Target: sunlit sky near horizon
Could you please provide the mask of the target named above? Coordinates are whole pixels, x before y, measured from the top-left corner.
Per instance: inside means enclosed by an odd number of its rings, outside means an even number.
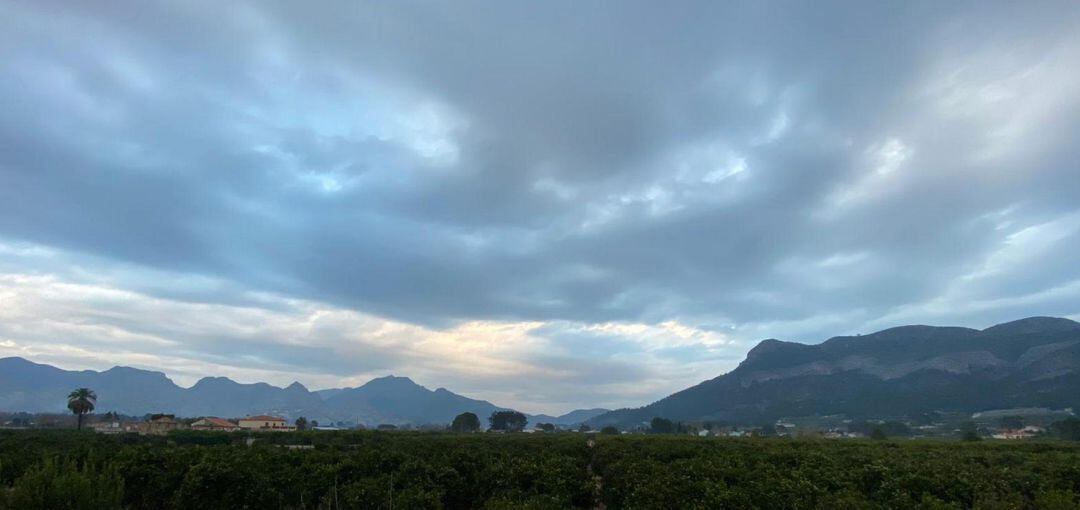
[[[807,342],[912,323],[983,327],[1031,315],[1080,316],[1080,2],[324,2],[0,2],[0,356],[20,356],[70,369],[126,365],[163,371],[183,386],[207,375],[320,388],[357,385],[387,373],[531,412],[561,413],[576,408],[638,406],[732,369],[764,337]]]

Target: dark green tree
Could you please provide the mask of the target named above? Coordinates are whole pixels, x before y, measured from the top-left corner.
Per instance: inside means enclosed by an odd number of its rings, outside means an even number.
[[[875,427],[872,431],[870,437],[875,440],[883,440],[887,439],[887,435],[882,429],[881,427]]]
[[[1055,434],[1064,439],[1072,441],[1080,441],[1080,418],[1067,418],[1067,419],[1056,422],[1051,425],[1051,429]]]
[[[302,431],[308,429],[308,422],[305,417],[301,416],[295,420],[295,426],[297,430]]]
[[[477,432],[480,428],[481,424],[477,415],[471,412],[465,412],[456,416],[453,420],[450,429],[455,432],[468,433]]]
[[[536,427],[546,432],[554,432],[556,429],[555,425],[550,423],[539,423]]]
[[[493,430],[498,430],[512,432],[517,432],[523,430],[527,423],[527,419],[524,414],[516,411],[498,411],[492,413],[489,418],[490,428]]]
[[[604,435],[619,435],[619,431],[616,427],[612,426],[606,426],[601,429],[600,433]]]
[[[960,429],[960,436],[963,441],[979,441],[981,438],[978,433],[977,425],[972,421],[968,421],[961,424]]]
[[[655,417],[651,420],[650,427],[650,432],[654,434],[669,434],[675,432],[675,424],[670,420],[659,417]]]
[[[591,426],[590,426],[586,424],[581,424],[578,429],[578,432],[584,433],[592,430]]]
[[[901,436],[910,436],[911,432],[908,425],[899,421],[886,421],[880,425],[881,430],[885,433],[885,435],[890,437]]]
[[[7,497],[0,493],[0,508],[21,509],[123,509],[123,479],[116,470],[85,464],[81,468],[76,461],[70,459],[60,460],[52,458],[47,458],[27,469],[16,481],[10,489],[3,489]]]
[[[95,407],[97,397],[95,392],[88,388],[77,388],[68,395],[68,401],[67,406],[77,417],[77,428],[81,430],[85,415],[93,411]]]

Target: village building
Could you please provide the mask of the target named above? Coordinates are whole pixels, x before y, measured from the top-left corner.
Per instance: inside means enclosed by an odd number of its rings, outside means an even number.
[[[96,432],[106,434],[140,433],[139,423],[115,421],[106,421],[102,422],[94,423],[89,426]]]
[[[234,431],[240,428],[237,424],[221,418],[213,417],[207,417],[196,421],[191,424],[191,430],[208,431]]]
[[[152,435],[165,435],[172,431],[186,428],[186,426],[175,419],[175,415],[169,414],[153,414],[148,421],[140,425],[143,430],[140,433]]]
[[[1003,429],[992,435],[993,438],[998,439],[1005,439],[1012,440],[1033,438],[1044,434],[1046,430],[1042,427],[1034,426],[1028,426],[1021,429]]]
[[[284,418],[265,415],[259,415],[257,416],[252,416],[240,419],[238,423],[239,428],[247,430],[278,431],[288,431],[295,430],[295,427],[290,425]]]

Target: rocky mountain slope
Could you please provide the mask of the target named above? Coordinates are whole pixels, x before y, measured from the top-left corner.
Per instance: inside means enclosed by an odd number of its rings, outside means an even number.
[[[955,327],[903,326],[867,335],[836,337],[815,346],[771,339],[760,342],[735,370],[676,393],[642,408],[617,410],[591,419],[589,423],[596,426],[610,424],[633,426],[657,416],[680,420],[724,420],[742,423],[764,423],[785,416],[844,414],[854,417],[876,417],[905,415],[940,410],[973,411],[1021,406],[1064,407],[1080,406],[1080,323],[1060,318],[1034,317],[979,330]]]

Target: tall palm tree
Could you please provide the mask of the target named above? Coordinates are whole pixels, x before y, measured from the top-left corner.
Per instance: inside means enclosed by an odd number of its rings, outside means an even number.
[[[81,430],[84,415],[94,410],[97,397],[95,392],[88,388],[77,388],[68,395],[68,402],[67,406],[73,413],[77,415],[78,422],[78,429]]]

